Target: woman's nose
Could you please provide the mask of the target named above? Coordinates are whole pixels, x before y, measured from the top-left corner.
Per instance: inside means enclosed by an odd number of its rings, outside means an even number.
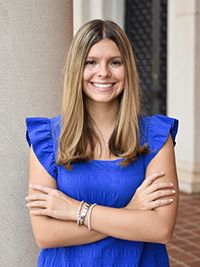
[[[98,77],[100,77],[105,78],[110,76],[110,72],[109,67],[107,64],[100,64],[98,71]]]

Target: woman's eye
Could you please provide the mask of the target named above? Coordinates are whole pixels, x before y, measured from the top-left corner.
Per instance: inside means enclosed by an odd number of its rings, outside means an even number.
[[[87,60],[85,64],[86,65],[91,66],[95,66],[96,62],[93,60]]]
[[[112,66],[119,66],[123,63],[121,61],[117,60],[113,61],[110,63]]]

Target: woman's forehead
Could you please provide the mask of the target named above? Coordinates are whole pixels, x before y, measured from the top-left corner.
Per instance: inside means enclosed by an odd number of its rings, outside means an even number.
[[[108,56],[109,55],[112,57],[121,57],[121,54],[119,49],[116,43],[112,40],[107,38],[108,39],[103,39],[93,45],[90,49],[88,53],[88,57],[94,57],[98,56],[98,57],[106,55]]]

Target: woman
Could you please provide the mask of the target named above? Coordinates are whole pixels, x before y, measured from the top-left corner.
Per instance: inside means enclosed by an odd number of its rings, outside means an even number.
[[[131,46],[126,35],[115,23],[108,21],[94,20],[82,26],[76,35],[71,45],[67,60],[62,111],[62,115],[51,119],[43,118],[27,118],[27,139],[31,147],[30,158],[30,168],[28,206],[30,210],[32,226],[37,243],[42,249],[38,261],[38,266],[152,266],[169,266],[165,245],[171,238],[175,224],[178,202],[178,188],[173,146],[177,130],[177,120],[160,115],[150,117],[141,115],[139,97],[137,72]]]

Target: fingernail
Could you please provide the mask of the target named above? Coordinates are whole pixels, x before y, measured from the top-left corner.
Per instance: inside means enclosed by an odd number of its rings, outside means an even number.
[[[30,184],[29,187],[32,187],[34,185]]]
[[[159,173],[164,174],[164,172],[162,171]]]
[[[174,186],[174,184],[172,183],[168,184],[171,186]]]
[[[170,202],[173,202],[173,199],[169,199]]]
[[[26,207],[30,206],[28,205],[30,204],[26,204]]]
[[[28,200],[28,196],[24,198],[26,199],[24,200]]]
[[[174,194],[177,192],[174,190],[170,191]]]

